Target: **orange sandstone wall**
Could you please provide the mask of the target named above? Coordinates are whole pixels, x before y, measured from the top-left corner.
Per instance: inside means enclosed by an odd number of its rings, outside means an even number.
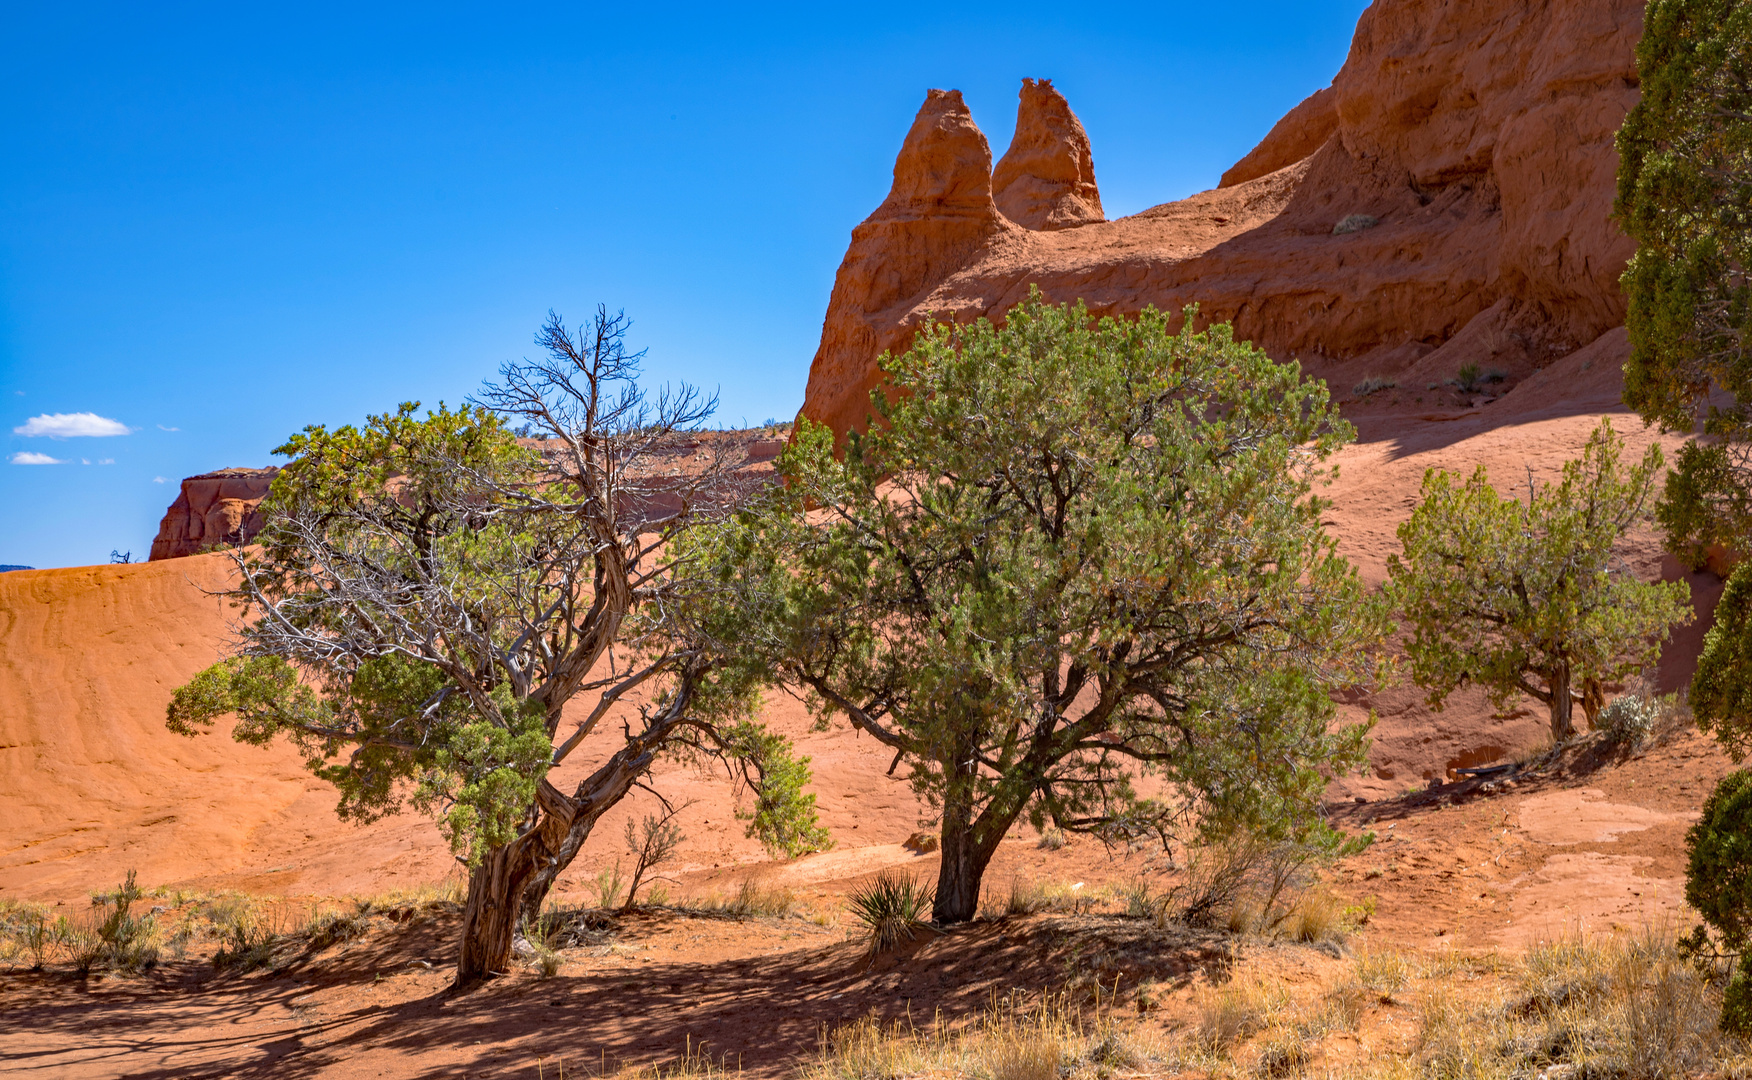
[[[1642,0],[1377,0],[1360,19],[1348,59],[1331,85],[1298,106],[1213,190],[1115,221],[1100,221],[1092,158],[1080,125],[1056,91],[1023,85],[1015,144],[1000,165],[1000,197],[994,202],[990,151],[958,92],[931,91],[899,153],[890,197],[854,231],[831,298],[801,413],[841,431],[864,424],[880,352],[903,349],[925,319],[999,316],[1037,284],[1051,301],[1084,300],[1098,315],[1201,304],[1201,318],[1233,321],[1239,334],[1281,357],[1298,356],[1315,369],[1373,357],[1390,373],[1449,343],[1472,323],[1485,351],[1518,378],[1599,338],[1624,320],[1624,302],[1615,284],[1632,246],[1609,220],[1616,160],[1612,137],[1637,95],[1633,50],[1641,29]],[[1335,234],[1345,218],[1373,225]]]

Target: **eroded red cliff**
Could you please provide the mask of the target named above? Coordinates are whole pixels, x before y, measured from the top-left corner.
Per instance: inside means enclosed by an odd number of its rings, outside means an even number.
[[[1641,29],[1642,0],[1558,0],[1534,6],[1501,0],[1377,0],[1360,19],[1348,59],[1332,84],[1297,107],[1225,179],[1228,185],[1118,220],[1057,229],[1023,229],[991,208],[985,142],[957,94],[933,91],[896,162],[894,193],[854,234],[831,299],[801,414],[842,431],[865,423],[881,351],[904,349],[924,319],[998,317],[1037,284],[1051,301],[1084,300],[1097,315],[1201,304],[1201,319],[1233,321],[1240,336],[1337,380],[1363,370],[1405,380],[1448,376],[1464,362],[1487,362],[1514,380],[1591,342],[1624,322],[1624,302],[1615,283],[1632,246],[1609,220],[1616,160],[1612,137],[1637,95],[1633,48]],[[1036,134],[1018,124],[1018,162],[1036,160]]]
[[[180,494],[167,510],[151,548],[150,560],[159,560],[192,555],[219,545],[246,542],[260,532],[261,522],[258,507],[279,469],[269,468],[227,468],[182,480]]]

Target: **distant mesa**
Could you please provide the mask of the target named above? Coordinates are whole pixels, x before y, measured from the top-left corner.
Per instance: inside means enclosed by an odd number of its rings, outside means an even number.
[[[1616,281],[1634,247],[1610,220],[1616,173],[1615,132],[1639,95],[1634,50],[1642,27],[1643,0],[1478,1],[1375,0],[1358,22],[1348,58],[1332,83],[1293,108],[1212,190],[1116,220],[1104,220],[1087,133],[1050,80],[1023,81],[1014,141],[992,172],[985,139],[956,91],[931,90],[900,150],[888,199],[854,230],[830,299],[800,414],[843,432],[866,425],[883,351],[902,352],[926,320],[999,319],[1036,284],[1051,302],[1085,301],[1093,315],[1132,315],[1149,305],[1174,314],[1196,301],[1202,321],[1231,321],[1238,336],[1341,386],[1370,373],[1422,386],[1475,361],[1518,379],[1621,328],[1626,306]]]
[[[0,572],[30,570],[34,569],[34,567],[22,565],[8,564],[0,564]]]
[[[247,543],[260,531],[262,523],[258,507],[279,470],[275,468],[225,468],[182,480],[180,493],[164,515],[148,559],[153,561],[193,555],[217,546]]]

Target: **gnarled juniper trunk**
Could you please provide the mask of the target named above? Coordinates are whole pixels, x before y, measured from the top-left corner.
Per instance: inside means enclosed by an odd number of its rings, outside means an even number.
[[[518,923],[518,898],[535,867],[527,840],[519,840],[489,850],[470,874],[468,894],[464,911],[456,979],[457,986],[466,986],[506,971],[510,964],[513,943]]]
[[[603,814],[619,802],[650,766],[659,747],[680,722],[680,712],[673,702],[668,719],[651,727],[642,737],[632,740],[580,784],[569,797],[544,780],[537,792],[540,820],[520,841],[521,855],[529,869],[516,881],[516,892],[508,895],[514,903],[513,931],[524,922],[536,921],[558,876],[571,865]]]

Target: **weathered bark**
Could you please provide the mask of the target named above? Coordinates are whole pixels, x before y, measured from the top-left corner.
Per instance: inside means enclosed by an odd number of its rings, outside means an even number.
[[[569,798],[544,780],[537,794],[544,818],[528,837],[531,870],[518,895],[520,918],[536,919],[557,877],[570,866],[602,815],[619,802],[653,763],[657,750],[679,726],[687,702],[691,697],[691,680],[679,690],[666,713],[644,736],[628,744],[583,781]]]
[[[1598,727],[1598,716],[1605,706],[1604,688],[1600,682],[1594,679],[1585,679],[1578,700],[1589,728],[1592,730]]]
[[[463,987],[505,972],[509,968],[518,915],[517,899],[533,867],[526,842],[515,842],[489,850],[470,874],[468,895],[464,913],[455,985]]]
[[[1549,712],[1551,733],[1554,741],[1562,742],[1572,737],[1574,733],[1572,718],[1574,704],[1571,689],[1571,674],[1568,664],[1559,664],[1549,677]]]
[[[977,914],[983,875],[1001,840],[1019,815],[1025,801],[1007,799],[991,803],[975,819],[973,800],[975,787],[972,776],[956,776],[947,787],[941,820],[939,873],[933,905],[933,921],[940,925],[971,921]],[[955,763],[956,772],[976,767]],[[960,756],[967,762],[972,756],[971,752]]]

